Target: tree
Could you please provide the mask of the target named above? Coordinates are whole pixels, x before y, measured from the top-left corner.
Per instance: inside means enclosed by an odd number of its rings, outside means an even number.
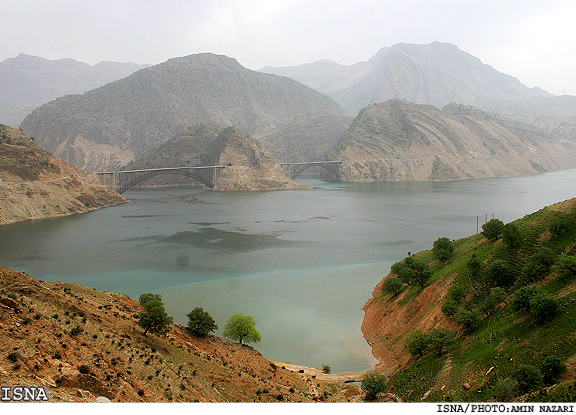
[[[559,256],[559,257],[556,263],[555,268],[559,275],[562,280],[570,281],[576,277],[576,257],[569,255],[563,254]]]
[[[494,260],[488,269],[488,274],[490,278],[496,285],[501,286],[506,286],[510,285],[513,281],[513,275],[509,265],[507,261],[503,260]]]
[[[223,336],[239,342],[241,345],[243,341],[258,343],[261,339],[261,334],[255,329],[255,321],[252,315],[245,315],[242,313],[236,313],[229,318],[225,325],[224,329]]]
[[[547,293],[543,292],[539,292],[532,297],[529,302],[530,306],[530,314],[540,323],[544,323],[548,322],[552,320],[559,314],[560,308],[557,298]]]
[[[435,350],[438,355],[440,355],[449,348],[456,342],[456,337],[454,333],[450,329],[441,327],[431,330],[429,334],[430,338],[430,343],[431,347]]]
[[[492,219],[482,225],[482,233],[487,239],[494,240],[498,239],[502,231],[504,224],[501,220],[497,219]]]
[[[470,271],[472,276],[475,277],[479,274],[482,268],[482,263],[477,257],[475,253],[473,253],[471,257],[467,262],[467,266]]]
[[[361,388],[366,394],[366,400],[374,400],[377,394],[385,391],[387,382],[386,377],[374,371],[366,373],[362,379],[361,384]]]
[[[137,324],[144,329],[144,336],[149,332],[158,335],[164,335],[169,332],[171,323],[173,322],[173,318],[168,315],[165,310],[162,301],[158,299],[148,299],[143,305],[146,311],[139,313]]]
[[[383,292],[392,294],[393,295],[397,295],[401,292],[403,287],[404,287],[404,284],[399,278],[393,277],[389,278],[388,278],[383,282],[382,289]]]
[[[479,311],[476,309],[470,309],[466,310],[460,310],[456,316],[456,321],[463,326],[466,332],[470,333],[476,330],[481,325],[482,321]]]
[[[533,286],[523,286],[516,291],[512,300],[512,307],[516,310],[530,310],[530,301],[536,294],[540,292],[540,290]]]
[[[189,319],[188,325],[188,329],[193,335],[200,336],[206,336],[209,332],[213,332],[219,328],[215,323],[215,320],[210,316],[208,312],[204,311],[202,307],[197,307],[186,315]]]
[[[569,226],[567,221],[562,219],[560,219],[553,222],[550,227],[550,231],[557,237],[567,232]]]
[[[544,384],[548,386],[552,385],[556,383],[561,374],[567,370],[566,366],[556,355],[551,355],[546,357],[542,363],[541,367],[541,371],[543,376],[543,380]]]
[[[160,294],[146,293],[145,294],[141,294],[139,297],[139,303],[145,308],[146,308],[145,304],[149,301],[154,300],[162,301],[162,298]]]
[[[424,333],[420,330],[416,330],[407,338],[406,343],[409,353],[415,356],[417,355],[421,357],[426,349],[430,346],[430,338],[429,334]]]
[[[446,315],[450,317],[452,317],[458,313],[459,309],[459,305],[457,301],[452,299],[447,299],[443,304],[441,307],[441,311]]]
[[[540,371],[537,367],[530,365],[521,364],[510,373],[510,378],[516,381],[517,385],[518,395],[523,395],[525,394],[541,388],[543,383],[542,379],[542,375]]]
[[[548,274],[551,268],[555,261],[555,255],[551,249],[544,247],[540,247],[528,260],[523,268],[522,273],[530,280],[538,280],[542,278]]]
[[[513,401],[516,395],[518,388],[518,384],[515,380],[508,378],[499,378],[490,390],[491,397],[500,402],[509,402]]]
[[[465,297],[466,293],[465,289],[460,286],[456,285],[452,285],[454,286],[449,287],[447,294],[447,298],[455,301],[458,303]]]
[[[514,248],[518,247],[522,241],[522,235],[518,227],[513,223],[507,223],[502,229],[502,234],[503,242],[508,246]]]
[[[402,262],[395,263],[391,268],[391,270],[394,274],[398,275],[401,280],[408,284],[417,283],[423,288],[432,275],[427,265],[411,257],[408,257]]]
[[[435,258],[439,260],[444,264],[452,255],[454,251],[454,244],[449,238],[445,237],[441,237],[436,240],[433,244],[433,254]]]
[[[488,296],[487,295],[482,304],[482,311],[487,315],[496,310],[496,309],[501,303],[505,301],[506,297],[506,293],[504,289],[500,287],[495,287],[491,289],[491,290]]]

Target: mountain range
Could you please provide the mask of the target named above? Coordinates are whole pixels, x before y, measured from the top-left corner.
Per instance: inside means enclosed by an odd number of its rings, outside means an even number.
[[[17,57],[0,62],[0,123],[17,127],[24,118],[36,107],[62,96],[70,94],[80,94],[108,83],[125,77],[140,69],[150,66],[131,63],[110,62],[104,61],[95,65],[91,65],[71,59],[64,59],[52,60],[20,53]]]
[[[496,100],[515,100],[533,97],[549,97],[551,94],[539,88],[528,88],[515,78],[500,72],[452,44],[435,42],[424,45],[402,43],[380,49],[371,59],[348,66],[325,60],[299,66],[285,67],[264,67],[260,71],[289,77],[297,80],[335,99],[350,115],[355,116],[359,110],[369,104],[378,103],[395,98],[402,99],[419,104],[429,104],[440,108],[452,102],[476,106],[487,101]]]

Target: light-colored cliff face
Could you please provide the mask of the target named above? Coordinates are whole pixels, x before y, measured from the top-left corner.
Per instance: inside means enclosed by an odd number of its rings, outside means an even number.
[[[217,149],[217,165],[228,166],[217,180],[214,190],[226,191],[231,190],[283,190],[303,188],[310,188],[310,186],[296,183],[286,175],[282,168],[276,164],[272,156],[254,139],[247,134],[234,127],[230,127],[225,130],[213,145],[213,149]]]
[[[89,174],[64,162],[36,144],[18,129],[0,125],[0,225],[25,220],[61,216],[85,212],[99,208],[126,202],[124,198],[101,184],[97,175]]]
[[[384,103],[367,107],[357,117],[348,131],[344,133],[340,142],[331,152],[331,156],[343,161],[342,172],[345,180],[355,181],[404,180],[446,180],[491,177],[504,177],[539,173],[576,167],[576,141],[551,135],[545,131],[522,124],[503,120],[470,107],[454,105],[442,111],[432,106],[418,105],[399,100],[392,100]]]

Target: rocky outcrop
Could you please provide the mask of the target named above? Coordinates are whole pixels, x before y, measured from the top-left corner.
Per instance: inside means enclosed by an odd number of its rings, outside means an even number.
[[[355,181],[414,180],[446,180],[491,177],[503,177],[546,172],[576,167],[576,142],[571,139],[553,136],[549,132],[523,124],[502,119],[470,107],[453,104],[442,110],[426,105],[418,105],[400,100],[391,100],[381,104],[371,105],[363,109],[350,127],[343,135],[338,145],[329,151],[329,157],[344,161],[341,170],[345,180]]]
[[[127,202],[126,200],[108,187],[102,185],[96,175],[89,174],[68,164],[57,158],[36,144],[18,129],[0,125],[0,154],[3,162],[0,166],[0,224],[4,224],[26,220],[62,216],[90,211],[99,208]]]

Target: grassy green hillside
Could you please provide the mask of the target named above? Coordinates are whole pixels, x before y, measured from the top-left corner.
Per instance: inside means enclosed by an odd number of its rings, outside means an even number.
[[[386,315],[396,308],[409,307],[432,286],[445,286],[442,295],[430,300],[446,319],[444,325],[455,335],[455,342],[439,354],[434,347],[434,341],[425,348],[421,356],[413,350],[408,354],[410,340],[417,328],[411,327],[400,340],[407,347],[401,352],[401,344],[387,346],[406,355],[406,365],[401,365],[389,378],[388,389],[409,401],[420,401],[427,392],[426,401],[489,401],[518,399],[540,401],[576,401],[576,208],[576,198],[543,209],[506,225],[506,230],[495,239],[486,238],[482,233],[453,242],[454,251],[444,264],[438,259],[433,249],[413,255],[410,260],[425,264],[432,274],[423,287],[413,282],[402,286],[392,293],[387,281],[397,278],[403,283],[412,279],[402,270],[406,260],[395,265],[374,300]],[[554,373],[552,361],[565,369],[559,374]],[[531,369],[521,365],[537,368],[534,379],[528,373]],[[429,342],[433,329],[423,334]]]

